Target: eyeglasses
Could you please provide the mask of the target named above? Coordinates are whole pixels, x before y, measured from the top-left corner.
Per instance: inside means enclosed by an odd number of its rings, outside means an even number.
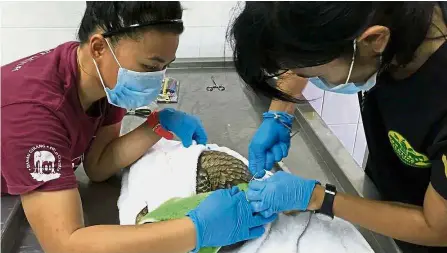
[[[106,38],[119,34],[127,32],[136,28],[140,28],[150,26],[156,25],[173,24],[183,24],[183,21],[180,19],[171,19],[169,20],[161,20],[151,21],[146,23],[140,24],[134,24],[127,27],[122,28],[115,30],[105,32],[101,35],[105,38]]]
[[[280,70],[275,73],[268,73],[264,71],[264,79],[269,79],[280,76],[284,74],[290,70],[288,69],[282,69],[284,70]]]

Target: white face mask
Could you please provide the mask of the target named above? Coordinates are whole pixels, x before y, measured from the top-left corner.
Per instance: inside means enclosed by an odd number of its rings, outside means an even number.
[[[353,94],[357,93],[361,91],[367,91],[371,89],[376,84],[377,72],[372,75],[365,83],[360,83],[348,82],[351,76],[352,70],[353,69],[356,52],[356,39],[353,43],[354,50],[352,60],[349,71],[345,84],[335,85],[329,83],[325,80],[318,77],[309,78],[309,81],[319,88],[327,91],[344,94]]]

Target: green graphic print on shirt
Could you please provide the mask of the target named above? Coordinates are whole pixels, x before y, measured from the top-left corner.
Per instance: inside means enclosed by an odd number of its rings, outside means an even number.
[[[427,168],[431,166],[429,158],[425,155],[417,152],[411,145],[402,135],[392,130],[388,132],[388,136],[391,144],[395,152],[400,159],[403,163],[409,166],[421,168]]]

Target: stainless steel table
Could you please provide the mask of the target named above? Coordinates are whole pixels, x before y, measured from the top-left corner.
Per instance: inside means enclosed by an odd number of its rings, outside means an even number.
[[[168,70],[168,75],[180,80],[180,99],[178,103],[158,105],[162,107],[171,107],[197,115],[201,118],[209,136],[209,142],[232,148],[247,157],[248,142],[261,122],[261,115],[268,107],[270,101],[246,90],[234,71],[230,69],[214,68],[188,69]],[[374,187],[362,176],[363,172],[354,162],[347,152],[336,138],[318,118],[306,104],[297,106],[296,116],[297,120],[294,124],[294,131],[300,131],[293,139],[288,158],[284,160],[284,164],[291,172],[304,177],[315,178],[323,183],[330,182],[343,190],[356,195],[365,195],[364,192],[368,192],[370,196],[377,197]],[[120,175],[116,176],[104,183],[98,184],[89,182],[82,168],[76,171],[83,203],[85,218],[87,225],[103,224],[118,224],[118,212],[116,203],[120,189]],[[15,237],[22,238],[14,252],[42,252],[29,226],[25,222],[21,230]],[[360,230],[375,251],[389,253],[398,252],[392,240],[375,234],[365,230]],[[145,121],[134,116],[126,116],[123,123],[122,132],[126,133]],[[225,91],[207,91],[206,87],[212,85],[211,75],[219,85],[225,86]],[[7,200],[12,198],[2,198],[2,203]],[[4,218],[2,213],[2,224]]]

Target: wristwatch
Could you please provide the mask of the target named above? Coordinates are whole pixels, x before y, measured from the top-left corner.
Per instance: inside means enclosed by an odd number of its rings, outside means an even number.
[[[333,220],[334,216],[333,211],[333,205],[335,197],[337,191],[335,186],[330,184],[326,184],[325,190],[325,194],[321,208],[315,212],[317,217],[320,219],[324,220],[329,221]]]
[[[148,116],[146,121],[150,128],[158,135],[166,139],[170,140],[174,139],[174,135],[170,132],[164,129],[159,122],[158,113],[159,112],[154,111]]]

